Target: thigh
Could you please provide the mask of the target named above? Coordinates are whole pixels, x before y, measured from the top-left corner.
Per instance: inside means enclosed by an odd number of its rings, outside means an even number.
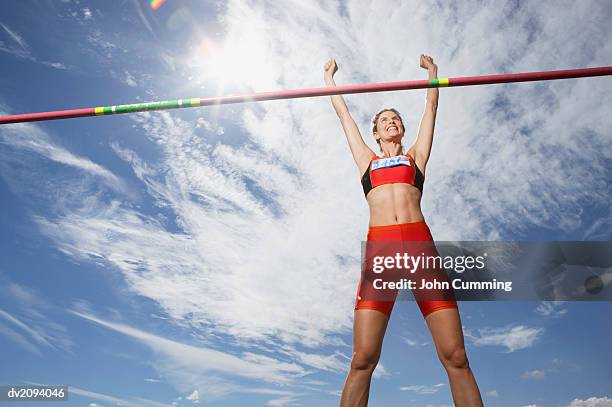
[[[369,354],[374,354],[379,355],[381,350],[384,337],[389,320],[386,314],[376,310],[368,309],[357,309],[354,314],[353,341],[353,352],[365,352]]]
[[[457,308],[446,308],[431,313],[426,317],[426,321],[436,348],[439,354],[441,353],[445,354],[455,349],[464,347],[464,339],[461,324],[460,316]]]

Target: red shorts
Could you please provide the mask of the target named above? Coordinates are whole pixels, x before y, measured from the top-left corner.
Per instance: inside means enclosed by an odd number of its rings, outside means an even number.
[[[433,238],[427,224],[423,221],[409,223],[380,226],[371,226],[368,231],[367,238],[367,242],[378,241],[422,241],[433,242]],[[363,272],[356,295],[355,310],[362,309],[373,309],[382,312],[390,318],[395,301],[396,290],[392,300],[382,300],[362,299],[361,294],[363,278]],[[446,308],[458,308],[457,304],[451,291],[445,298],[453,298],[448,300],[418,300],[416,301],[424,317],[435,311]],[[446,273],[442,270],[441,278],[447,278]],[[369,256],[366,249],[365,259],[367,260]],[[437,253],[435,246],[430,246]]]

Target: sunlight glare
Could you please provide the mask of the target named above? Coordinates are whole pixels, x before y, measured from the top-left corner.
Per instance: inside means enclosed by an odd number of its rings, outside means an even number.
[[[273,73],[273,68],[266,62],[267,50],[263,41],[258,33],[246,31],[239,36],[231,35],[222,45],[206,37],[201,45],[196,50],[194,57],[199,63],[197,64],[201,70],[200,75],[203,80],[210,81],[215,81],[220,89],[227,85],[257,89],[268,86],[272,83]]]

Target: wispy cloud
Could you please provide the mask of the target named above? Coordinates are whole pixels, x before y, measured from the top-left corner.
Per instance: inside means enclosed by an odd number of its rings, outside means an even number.
[[[594,396],[584,400],[576,398],[566,407],[612,407],[612,399],[606,396],[600,397]]]
[[[501,346],[507,348],[508,353],[534,346],[545,332],[544,328],[534,328],[520,325],[518,326],[511,326],[500,328],[491,328],[479,329],[477,333],[467,330],[465,332],[465,337],[471,340],[474,345],[479,346]]]
[[[567,314],[568,310],[562,307],[564,302],[543,301],[536,307],[534,311],[542,316],[559,317],[563,316]]]
[[[93,15],[90,9],[86,7],[85,7],[81,10],[82,12],[84,21],[85,20],[91,20],[93,17]]]
[[[82,259],[110,262],[121,270],[133,289],[159,302],[168,314],[194,326],[203,327],[205,321],[213,322],[209,329],[217,329],[215,325],[232,326],[231,330],[242,338],[262,340],[271,335],[283,337],[285,342],[298,341],[310,347],[328,341],[326,332],[336,332],[340,326],[349,329],[351,303],[359,273],[359,224],[342,220],[344,238],[338,239],[336,233],[337,221],[330,221],[318,228],[311,227],[305,212],[318,213],[318,207],[294,206],[307,192],[298,190],[299,176],[286,169],[291,163],[279,163],[257,151],[247,151],[237,155],[223,145],[212,151],[204,145],[187,123],[176,121],[166,114],[146,115],[141,120],[143,125],[150,128],[150,137],[159,141],[169,150],[166,164],[147,164],[134,152],[114,148],[133,166],[135,175],[142,180],[158,206],[172,208],[183,231],[171,232],[158,221],[118,202],[83,215],[73,213],[54,220],[36,218],[45,234],[53,239],[62,252]],[[276,304],[282,297],[286,307],[309,307],[308,314],[283,312]],[[355,256],[348,257],[347,245],[353,245]],[[246,173],[248,181],[238,176],[237,167]],[[261,310],[254,318],[251,311],[254,306]],[[286,214],[275,219],[274,211]],[[187,320],[178,315],[193,315]],[[339,290],[344,291],[344,298],[338,295]],[[193,144],[201,147],[184,147]]]
[[[418,343],[417,342],[407,338],[403,338],[404,342],[410,346],[413,347],[417,347],[418,345]]]
[[[132,3],[139,16],[140,20],[147,29],[156,41],[157,37],[150,23],[144,14],[141,4],[138,0],[132,0]]]
[[[199,403],[199,394],[198,390],[194,390],[193,392],[185,397],[186,400],[190,400],[191,401],[194,403]]]
[[[327,371],[339,373],[347,370],[348,364],[346,357],[338,353],[331,355],[325,355],[314,353],[301,352],[291,348],[286,348],[283,353],[291,356],[293,360],[297,361],[304,365],[312,367],[322,371]]]
[[[521,377],[525,379],[544,379],[546,375],[544,371],[542,370],[531,370],[533,371],[529,371],[522,373]]]
[[[270,407],[280,407],[296,405],[302,405],[298,400],[298,398],[294,397],[282,397],[280,398],[271,400],[267,402],[266,402],[265,406]]]
[[[434,385],[416,385],[406,386],[400,387],[400,390],[413,392],[420,395],[430,394],[434,394],[440,391],[446,385],[443,383],[439,383]]]
[[[611,240],[610,232],[612,229],[612,206],[610,206],[607,215],[595,220],[592,225],[585,230],[583,236],[580,238],[583,240]]]
[[[14,31],[10,29],[5,25],[0,23],[0,25],[9,35],[14,41],[18,43],[18,44],[22,50],[28,52],[29,48],[30,48],[23,38],[17,33]]]
[[[72,353],[73,342],[68,335],[65,327],[53,320],[54,310],[52,306],[44,301],[37,293],[21,285],[16,284],[4,278],[0,278],[1,283],[0,290],[0,295],[8,304],[12,304],[16,311],[5,309],[0,309],[0,333],[27,351],[42,357],[46,351],[59,351]]]
[[[127,53],[127,49],[124,48],[109,40],[109,39],[100,29],[94,28],[86,37],[87,41],[91,44],[92,48],[92,52],[99,53],[107,59],[119,56],[124,53]]]
[[[373,373],[373,377],[374,379],[378,379],[391,376],[391,373],[388,371],[383,363],[379,361]],[[347,364],[347,368],[348,370],[348,366]]]
[[[28,60],[32,62],[49,66],[54,68],[63,70],[68,69],[66,65],[60,62],[53,62],[42,60],[33,55],[31,48],[21,35],[4,24],[0,23],[0,25],[8,35],[18,46],[5,45],[3,41],[0,41],[0,52],[5,52],[18,58]]]
[[[158,356],[157,360],[152,363],[160,372],[177,386],[184,389],[191,388],[190,393],[193,399],[206,397],[210,399],[237,392],[268,394],[278,394],[278,389],[255,389],[243,386],[235,381],[239,378],[259,382],[288,385],[309,373],[303,367],[295,363],[285,362],[266,355],[249,352],[244,352],[239,356],[209,348],[189,345],[174,341],[125,325],[111,322],[86,314],[75,311],[70,312],[75,315],[131,337],[150,347]],[[285,396],[294,396],[299,393],[280,390],[281,394]],[[194,393],[194,386],[198,393]]]
[[[37,330],[33,329],[26,324],[21,321],[8,313],[0,309],[0,317],[10,322],[25,332],[37,343],[45,347],[53,347],[51,343],[42,335]]]
[[[99,179],[108,187],[113,191],[130,195],[129,191],[123,181],[109,170],[87,158],[81,157],[52,141],[51,137],[36,124],[24,123],[14,125],[4,128],[0,132],[0,143],[23,152],[30,152],[35,153],[48,160],[74,168]],[[13,150],[4,154],[0,149],[0,153],[4,156],[8,162],[21,160],[24,158],[15,154]],[[3,174],[15,173],[16,169],[5,165],[6,169]],[[19,189],[18,183],[10,183]],[[4,178],[10,182],[9,176]]]
[[[42,356],[42,353],[37,346],[36,346],[25,336],[21,333],[14,329],[0,322],[0,334],[17,344],[21,348],[33,354],[40,356]]]
[[[73,386],[69,386],[69,392],[77,395],[83,397],[110,403],[114,405],[129,407],[168,407],[172,404],[166,404],[144,398],[135,397],[131,399],[127,399],[92,391]]]

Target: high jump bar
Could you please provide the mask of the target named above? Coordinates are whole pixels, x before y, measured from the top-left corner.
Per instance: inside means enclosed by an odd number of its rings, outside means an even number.
[[[214,97],[182,99],[121,105],[102,106],[98,107],[0,116],[0,124],[6,124],[96,116],[100,116],[158,110],[263,101],[347,94],[407,90],[429,88],[466,86],[492,84],[579,78],[612,75],[612,66],[603,67],[504,74],[423,80],[354,85],[266,92],[240,95],[218,96]]]

